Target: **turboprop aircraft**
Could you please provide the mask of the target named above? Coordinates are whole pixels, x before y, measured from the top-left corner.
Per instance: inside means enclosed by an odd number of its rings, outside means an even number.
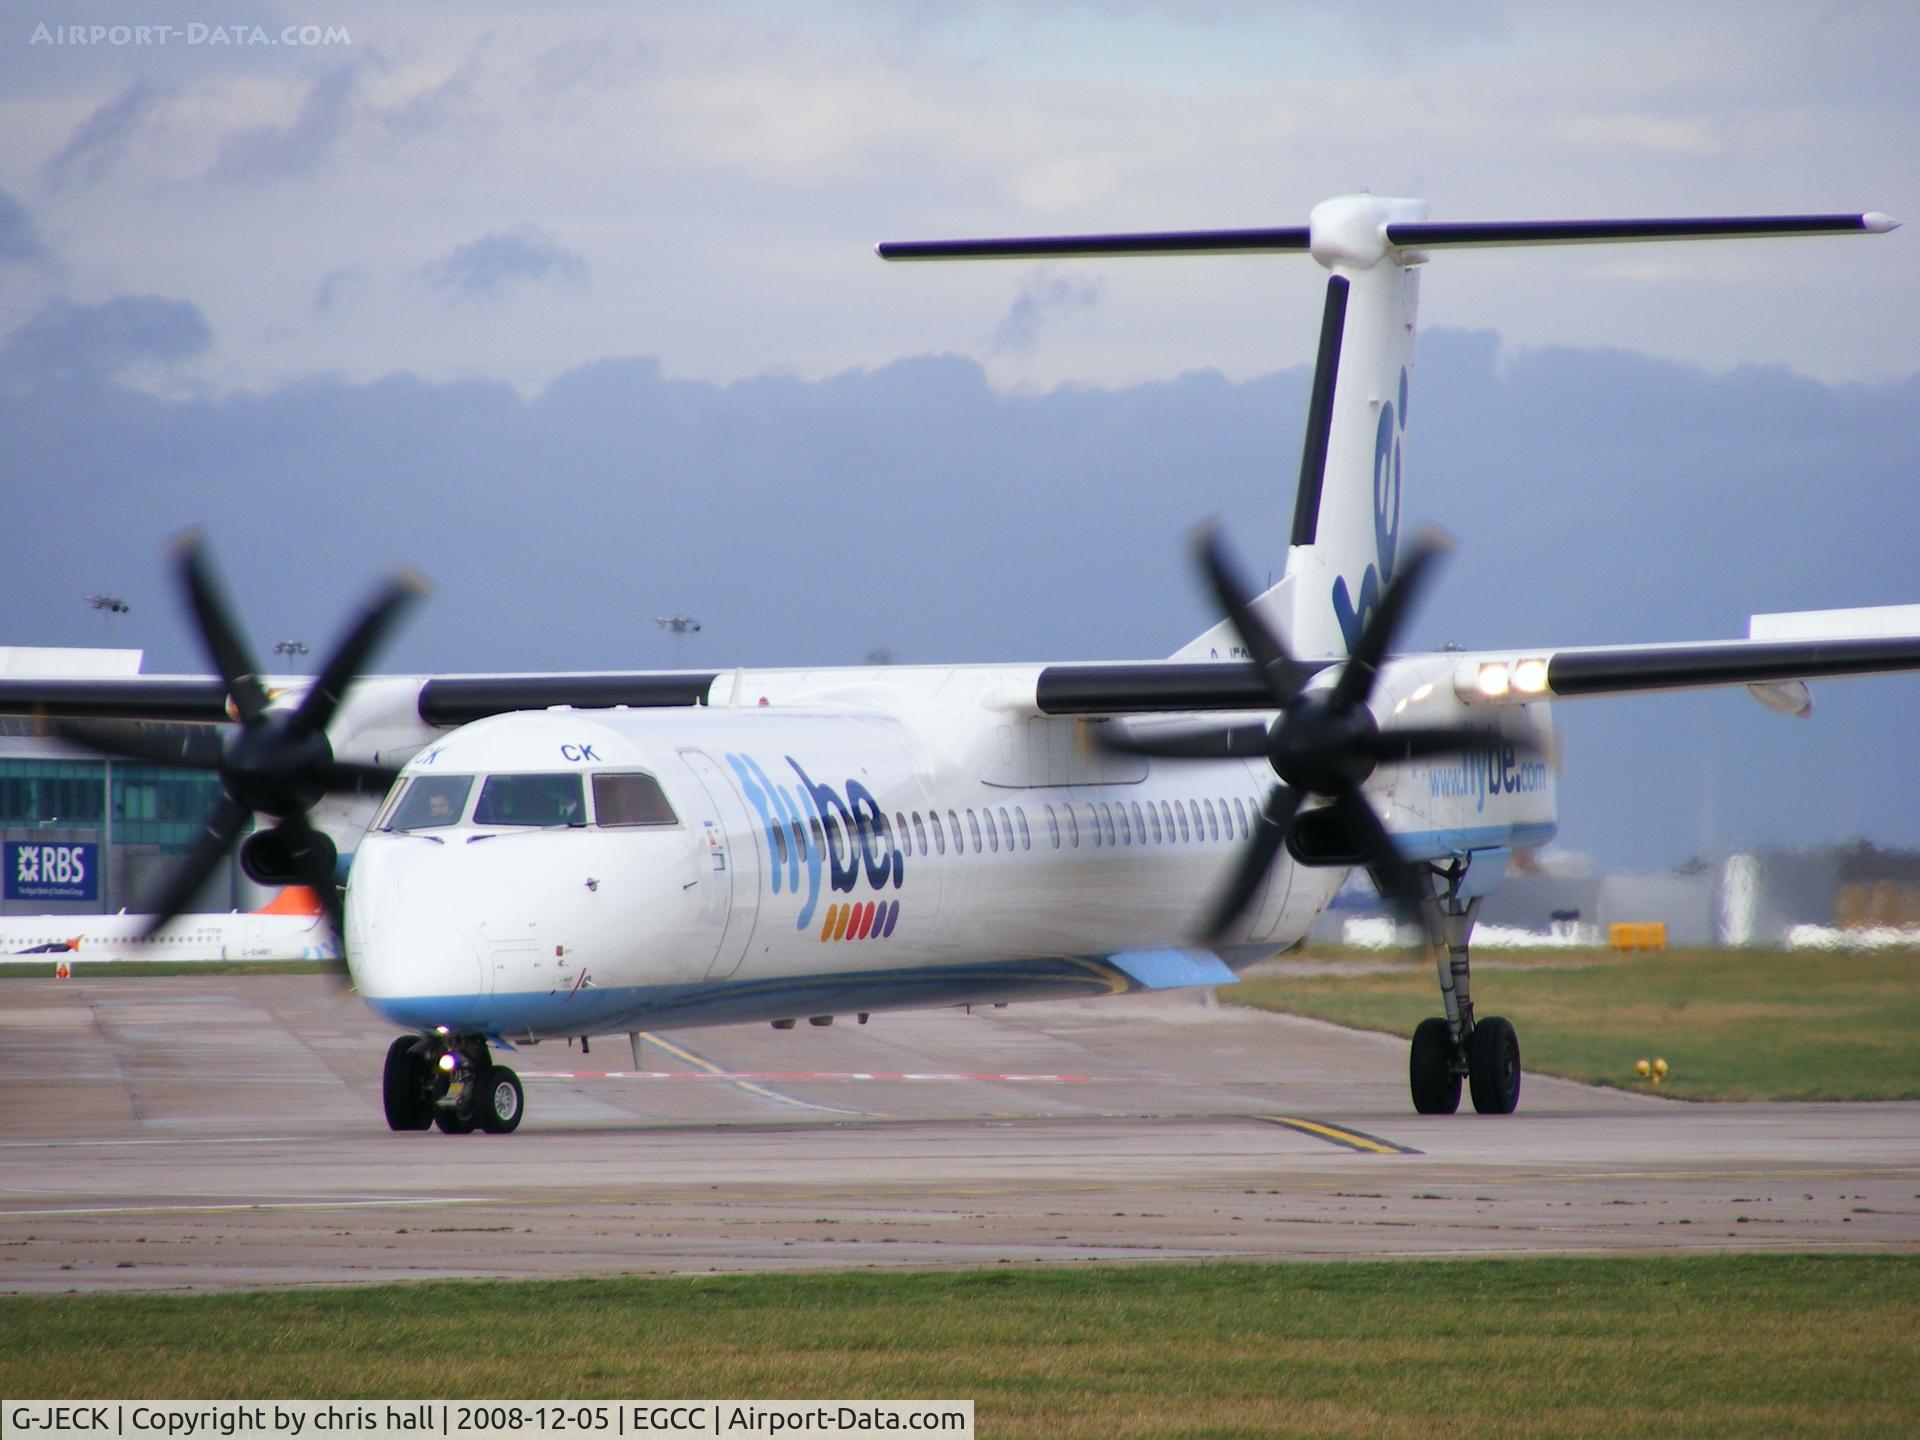
[[[1797,617],[1790,637],[1640,646],[1395,654],[1394,642],[1445,544],[1400,533],[1419,274],[1431,256],[1466,247],[1883,233],[1896,224],[1881,214],[1463,224],[1429,222],[1424,201],[1358,195],[1323,202],[1304,227],[880,245],[885,260],[1305,252],[1329,272],[1286,567],[1278,585],[1254,594],[1213,529],[1201,531],[1197,558],[1225,619],[1170,659],[1120,662],[359,678],[367,659],[421,586],[403,575],[381,587],[316,678],[262,679],[196,536],[180,546],[180,574],[216,677],[0,682],[0,710],[66,717],[63,731],[114,755],[215,769],[227,796],[156,910],[171,915],[234,846],[254,879],[319,887],[347,939],[348,973],[368,1004],[399,1028],[382,1073],[385,1116],[395,1130],[512,1131],[525,1113],[521,1082],[493,1050],[671,1026],[831,1020],[876,1012],[1230,983],[1247,964],[1297,944],[1355,866],[1428,935],[1443,1012],[1418,1027],[1408,1065],[1415,1109],[1454,1112],[1465,1080],[1479,1112],[1509,1114],[1521,1093],[1521,1051],[1510,1023],[1474,1012],[1469,959],[1475,915],[1514,851],[1556,833],[1551,699],[1744,684],[1779,708],[1803,711],[1807,679],[1920,668],[1920,636],[1872,611]],[[344,897],[333,886],[345,805],[364,790],[387,793],[351,860]],[[233,732],[216,745],[192,730],[226,721]],[[250,814],[275,823],[246,836]]]
[[[319,899],[303,887],[289,887],[268,904],[250,912],[180,914],[163,927],[147,914],[10,916],[0,919],[0,964],[25,960],[62,962],[75,965],[81,962],[339,961],[340,942]]]

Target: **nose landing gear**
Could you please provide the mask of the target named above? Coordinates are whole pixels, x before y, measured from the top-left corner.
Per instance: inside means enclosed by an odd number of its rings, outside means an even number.
[[[491,1134],[508,1134],[517,1128],[525,1110],[522,1082],[511,1068],[493,1063],[484,1037],[434,1034],[400,1036],[389,1047],[383,1073],[383,1105],[390,1130],[419,1131],[437,1127],[444,1134],[468,1134],[478,1129]]]

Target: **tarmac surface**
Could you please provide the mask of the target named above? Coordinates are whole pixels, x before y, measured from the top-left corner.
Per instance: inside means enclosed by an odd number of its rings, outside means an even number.
[[[762,1026],[667,1032],[646,1043],[639,1071],[625,1041],[600,1041],[589,1054],[555,1041],[500,1057],[524,1077],[528,1118],[512,1137],[389,1133],[379,1110],[379,1067],[393,1032],[321,976],[98,978],[0,981],[0,1293],[232,1289],[427,1279],[1123,1262],[1920,1248],[1920,1104],[1692,1105],[1527,1075],[1518,1115],[1421,1117],[1410,1112],[1404,1041],[1210,1003],[1202,993],[895,1015],[781,1032]]]

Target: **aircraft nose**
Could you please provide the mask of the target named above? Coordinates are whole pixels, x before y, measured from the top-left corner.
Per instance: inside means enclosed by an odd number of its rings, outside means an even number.
[[[482,959],[477,939],[454,921],[435,918],[410,918],[372,928],[353,949],[350,964],[357,985],[366,1001],[389,1020],[415,1029],[442,1025],[455,1027],[476,1022],[484,988]]]

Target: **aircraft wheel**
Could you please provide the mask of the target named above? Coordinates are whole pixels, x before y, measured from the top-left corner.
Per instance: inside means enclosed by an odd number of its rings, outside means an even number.
[[[1476,1022],[1469,1046],[1469,1077],[1471,1096],[1475,1110],[1482,1114],[1510,1114],[1516,1109],[1521,1087],[1522,1068],[1516,1033],[1508,1021],[1500,1017],[1489,1017]]]
[[[424,1055],[417,1050],[419,1042],[416,1036],[404,1035],[394,1040],[387,1053],[383,1073],[383,1106],[390,1129],[397,1131],[424,1131],[433,1124],[433,1112],[426,1088],[426,1063]]]
[[[470,1134],[476,1127],[476,1120],[472,1114],[462,1117],[455,1109],[436,1109],[433,1122],[443,1134],[454,1135]]]
[[[513,1070],[504,1066],[494,1066],[489,1071],[480,1088],[476,1102],[476,1110],[480,1127],[490,1134],[507,1134],[516,1129],[522,1118],[524,1110],[524,1095],[520,1080]]]
[[[1451,1035],[1445,1018],[1433,1017],[1422,1021],[1415,1031],[1410,1052],[1409,1071],[1410,1088],[1416,1112],[1423,1114],[1453,1114],[1458,1108],[1461,1086],[1460,1077],[1452,1072],[1450,1063]]]

